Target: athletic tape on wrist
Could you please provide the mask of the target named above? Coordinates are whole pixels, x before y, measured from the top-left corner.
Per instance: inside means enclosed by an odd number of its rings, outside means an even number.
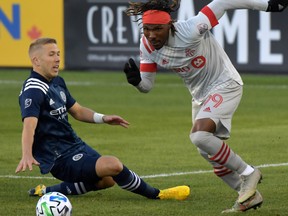
[[[104,123],[103,118],[104,115],[100,113],[95,112],[93,116],[93,119],[96,124]]]

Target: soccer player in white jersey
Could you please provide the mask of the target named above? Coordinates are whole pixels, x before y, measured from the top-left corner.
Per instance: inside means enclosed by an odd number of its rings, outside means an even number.
[[[141,92],[148,93],[153,87],[157,69],[157,65],[174,71],[182,78],[192,97],[192,119],[193,125],[190,135],[191,142],[196,145],[200,153],[213,167],[214,173],[232,188],[238,192],[238,197],[232,208],[222,212],[233,212],[244,211],[261,206],[263,199],[256,185],[261,181],[262,177],[260,170],[248,164],[227,145],[225,141],[230,135],[232,117],[242,97],[242,79],[223,49],[217,42],[209,30],[218,24],[219,20],[228,9],[250,9],[271,12],[282,12],[288,4],[288,0],[214,0],[203,8],[196,16],[184,21],[175,21],[171,19],[170,13],[176,11],[179,7],[179,0],[175,0],[171,3],[167,0],[152,0],[144,2],[130,2],[126,12],[128,16],[137,16],[142,15],[143,36],[140,40],[140,71],[132,58],[125,64],[124,69],[128,82],[134,86]]]

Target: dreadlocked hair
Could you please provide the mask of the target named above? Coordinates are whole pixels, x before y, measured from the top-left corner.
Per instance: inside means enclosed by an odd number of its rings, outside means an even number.
[[[129,6],[126,10],[125,13],[126,11],[127,16],[132,16],[143,15],[143,13],[149,10],[155,10],[164,11],[168,13],[169,14],[178,10],[180,6],[180,1],[182,0],[150,0],[146,2],[129,2]],[[176,30],[174,26],[175,25],[171,25],[171,28],[173,35]],[[135,21],[138,22],[141,18]],[[176,21],[172,20],[172,23]]]

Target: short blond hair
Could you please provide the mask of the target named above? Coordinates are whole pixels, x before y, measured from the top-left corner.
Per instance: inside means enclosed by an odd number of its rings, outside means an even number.
[[[57,43],[56,39],[52,38],[40,38],[38,39],[37,39],[30,44],[28,53],[29,53],[30,58],[31,56],[31,55],[34,51],[39,49],[40,48],[44,45],[49,44],[57,44]]]

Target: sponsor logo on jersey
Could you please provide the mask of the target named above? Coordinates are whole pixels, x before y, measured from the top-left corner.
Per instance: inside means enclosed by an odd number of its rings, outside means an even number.
[[[79,154],[77,154],[72,157],[73,161],[79,161],[83,156],[83,154],[81,153]]]
[[[202,111],[207,112],[211,112],[211,111],[210,107],[207,107]]]
[[[206,61],[205,57],[203,56],[198,56],[194,58],[193,58],[191,62],[192,66],[195,68],[201,68],[205,65]]]
[[[185,53],[186,57],[190,57],[194,56],[195,52],[195,50],[192,50],[189,48],[185,50]]]
[[[192,66],[194,68],[191,68],[191,66],[188,65],[180,68],[173,68],[173,71],[180,73],[181,72],[192,72],[192,69],[195,68],[198,69],[204,67],[206,63],[206,60],[204,56],[198,56],[196,57],[191,60],[191,64]],[[193,55],[194,54],[194,50],[191,50],[190,53],[191,54]]]
[[[52,110],[50,111],[50,115],[60,115],[66,112],[67,110],[66,106],[64,106],[66,105],[62,106],[54,110]]]
[[[32,103],[32,99],[28,98],[26,99],[25,100],[25,109],[29,107],[30,107],[30,106]]]
[[[184,66],[186,67],[179,68],[175,68],[172,70],[178,73],[183,72],[189,72],[190,71],[190,67],[188,66]]]
[[[67,121],[66,117],[68,116],[67,109],[65,105],[62,106],[56,109],[51,110],[50,113],[51,116],[55,116],[58,120],[62,120],[66,119]]]
[[[53,99],[50,99],[49,104],[50,106],[54,104],[55,103]]]

